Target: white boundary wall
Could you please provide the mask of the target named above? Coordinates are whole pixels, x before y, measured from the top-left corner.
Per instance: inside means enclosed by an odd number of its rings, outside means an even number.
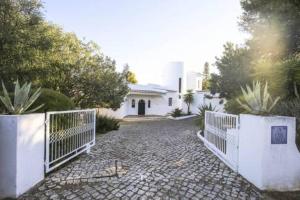
[[[0,115],[0,198],[9,197],[16,198],[20,195],[25,192],[44,178],[44,148],[45,114],[28,114],[26,115]]]
[[[213,96],[209,93],[211,92],[201,91],[195,91],[193,97],[194,95],[194,100],[192,104],[191,105],[190,109],[193,114],[198,114],[199,112],[199,107],[203,105],[207,105],[211,104],[213,106],[211,107],[216,107],[216,111],[219,112],[224,112],[225,99],[224,98],[222,104],[219,103],[222,99],[217,97],[219,95],[215,95],[214,98],[211,99],[205,98],[205,95],[208,95]],[[182,107],[184,112],[187,112],[187,106],[185,102],[183,100],[182,103]]]

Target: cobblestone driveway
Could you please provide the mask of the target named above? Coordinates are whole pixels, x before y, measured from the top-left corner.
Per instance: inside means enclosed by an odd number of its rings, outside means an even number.
[[[19,199],[126,199],[258,199],[263,198],[262,194],[252,185],[240,176],[232,171],[207,149],[203,145],[195,134],[197,129],[194,124],[193,118],[188,120],[176,121],[165,120],[123,123],[119,131],[114,131],[107,134],[98,136],[96,145],[92,150],[90,154],[84,154],[74,161],[69,163],[60,169],[52,173],[38,186]]]

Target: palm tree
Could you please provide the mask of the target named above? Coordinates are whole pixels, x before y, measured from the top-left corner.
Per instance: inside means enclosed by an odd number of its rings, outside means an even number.
[[[190,109],[191,102],[192,104],[194,100],[193,95],[193,94],[192,90],[187,90],[187,92],[188,93],[184,94],[184,101],[187,105],[188,109],[188,112],[186,113],[191,114]]]

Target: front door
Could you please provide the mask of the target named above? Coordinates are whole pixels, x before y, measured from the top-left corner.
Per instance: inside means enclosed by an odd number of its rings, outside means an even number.
[[[138,105],[138,115],[145,115],[145,101],[143,100],[139,100]]]

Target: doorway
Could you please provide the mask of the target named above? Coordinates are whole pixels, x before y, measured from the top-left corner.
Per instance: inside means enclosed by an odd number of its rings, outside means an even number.
[[[138,115],[145,115],[145,101],[143,100],[139,100],[138,105]]]

